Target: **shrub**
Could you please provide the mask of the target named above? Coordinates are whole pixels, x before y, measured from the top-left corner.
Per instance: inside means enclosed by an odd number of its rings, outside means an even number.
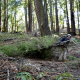
[[[9,56],[13,56],[17,55],[18,51],[19,52],[17,47],[15,46],[17,45],[5,45],[1,47],[0,46],[0,50],[5,54]]]
[[[29,38],[27,42],[26,40],[24,41],[20,41],[19,39],[19,42],[17,42],[11,45],[12,44],[8,45],[5,45],[1,47],[0,48],[0,49],[3,53],[8,55],[9,56],[24,56],[26,53],[26,57],[27,56],[33,57],[46,59],[51,57],[52,52],[49,48],[49,50],[44,48],[48,48],[49,46],[54,44],[55,43],[54,38],[56,39],[58,39],[52,36],[43,36],[45,37],[33,38],[34,39]]]
[[[18,79],[25,80],[35,80],[34,77],[32,77],[30,73],[26,72],[21,72],[19,73],[16,74],[18,75],[14,76],[18,78],[16,79],[20,78]]]
[[[59,74],[57,78],[57,80],[72,80],[73,77],[74,79],[74,76],[72,74],[68,73],[62,73],[64,74]]]

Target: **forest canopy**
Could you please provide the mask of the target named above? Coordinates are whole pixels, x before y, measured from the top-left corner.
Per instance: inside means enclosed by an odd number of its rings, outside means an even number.
[[[42,36],[47,35],[51,35],[53,33],[57,33],[57,34],[61,33],[60,30],[66,28],[66,33],[71,33],[72,35],[79,34],[80,36],[80,1],[78,0],[0,0],[0,29],[1,32],[23,32],[30,33],[34,31],[39,31],[41,35]]]

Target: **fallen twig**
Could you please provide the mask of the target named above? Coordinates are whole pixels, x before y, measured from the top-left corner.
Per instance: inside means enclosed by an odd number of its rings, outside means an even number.
[[[9,80],[9,68],[7,66],[7,80]]]

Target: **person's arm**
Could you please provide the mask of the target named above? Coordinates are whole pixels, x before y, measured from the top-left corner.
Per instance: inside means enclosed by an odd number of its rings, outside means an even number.
[[[60,41],[60,42],[65,41],[65,37],[63,37]]]

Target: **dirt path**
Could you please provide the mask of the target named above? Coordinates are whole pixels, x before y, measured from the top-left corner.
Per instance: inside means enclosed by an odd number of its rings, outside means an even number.
[[[69,57],[68,60],[69,61],[63,62],[59,62],[52,60],[53,61],[43,60],[34,59],[22,58],[14,58],[8,57],[4,55],[0,52],[0,80],[7,80],[9,76],[9,79],[11,80],[15,80],[16,78],[17,77],[13,77],[18,73],[16,72],[27,72],[31,73],[32,76],[37,80],[48,80],[53,79],[51,80],[56,80],[56,76],[57,77],[61,74],[65,73],[69,73],[73,75],[74,77],[73,79],[71,78],[66,80],[79,80],[80,80],[80,61],[79,63],[80,59],[80,46],[76,46],[78,45],[74,46],[77,48],[72,48],[69,52],[68,56],[70,55],[73,57]],[[7,43],[7,41],[3,44],[11,44],[12,42],[13,41],[8,41]],[[37,77],[41,74],[42,73],[41,79],[40,77]],[[20,80],[19,78],[18,80]]]

